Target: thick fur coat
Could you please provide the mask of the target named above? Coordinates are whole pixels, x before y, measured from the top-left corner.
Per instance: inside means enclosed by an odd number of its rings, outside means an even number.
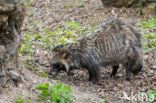
[[[90,79],[93,83],[97,83],[99,82],[100,72],[100,68],[101,68],[112,65],[113,69],[111,77],[112,75],[113,77],[116,73],[118,68],[119,68],[119,64],[121,64],[125,67],[126,71],[126,79],[130,81],[130,77],[131,73],[136,74],[141,70],[142,66],[142,61],[141,54],[142,56],[141,41],[141,34],[137,28],[135,27],[135,23],[131,22],[131,21],[120,18],[112,18],[104,21],[104,23],[99,26],[95,31],[86,35],[85,35],[78,40],[71,44],[61,45],[55,47],[52,52],[51,65],[51,72],[55,71],[57,73],[61,70],[68,72],[73,69],[79,69],[84,68],[88,70],[89,76],[89,81]]]

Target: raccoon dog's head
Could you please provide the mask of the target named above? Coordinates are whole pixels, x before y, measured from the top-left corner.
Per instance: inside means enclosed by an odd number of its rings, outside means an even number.
[[[137,75],[142,69],[143,65],[143,62],[140,58],[132,68],[131,71],[134,75]]]
[[[63,71],[68,72],[69,70],[70,56],[70,52],[68,47],[66,46],[68,45],[58,45],[60,46],[56,46],[52,51],[52,56],[50,62],[50,68],[51,66],[50,72],[56,74],[56,75],[61,71]]]

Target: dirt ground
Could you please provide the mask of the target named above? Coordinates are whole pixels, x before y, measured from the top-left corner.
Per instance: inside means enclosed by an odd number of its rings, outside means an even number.
[[[58,80],[72,87],[73,94],[76,99],[75,103],[104,103],[101,101],[106,101],[109,103],[137,103],[130,97],[133,95],[137,96],[142,92],[146,92],[150,89],[156,89],[156,51],[144,51],[144,67],[142,71],[136,76],[132,76],[132,81],[125,81],[125,73],[121,66],[117,75],[117,79],[110,78],[111,68],[109,67],[101,70],[101,77],[100,84],[98,85],[93,84],[88,81],[88,74],[84,71],[73,71],[73,75],[69,76],[65,73],[61,73],[56,77],[43,78],[37,75],[31,70],[24,68],[22,71],[23,78],[23,82],[17,87],[12,85],[10,87],[9,85],[4,88],[4,90],[0,96],[0,103],[15,103],[16,96],[23,96],[30,99],[30,103],[49,103],[47,102],[39,101],[37,97],[39,93],[35,88],[36,85],[42,83],[47,83],[54,84]],[[27,12],[22,30],[22,34],[41,33],[46,29],[53,31],[60,27],[68,21],[75,21],[79,23],[83,27],[87,27],[94,26],[104,21],[105,18],[109,16],[114,16],[119,17],[130,18],[141,21],[144,19],[140,16],[139,9],[129,8],[112,8],[114,7],[107,8],[103,7],[100,0],[83,0],[84,6],[80,5],[80,0],[33,0],[31,5],[27,6]],[[36,54],[32,55],[33,61],[37,66],[39,70],[40,69],[44,71],[49,71],[49,63],[51,50],[40,49],[40,52],[36,51]],[[25,58],[21,55],[23,62]],[[94,18],[94,23],[93,21]]]

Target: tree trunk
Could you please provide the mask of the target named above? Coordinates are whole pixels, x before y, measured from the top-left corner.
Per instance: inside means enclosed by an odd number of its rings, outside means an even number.
[[[135,6],[136,7],[141,6],[147,1],[145,0],[101,0],[104,6],[109,6],[122,7],[128,7]]]
[[[103,6],[107,7],[111,6],[118,7],[131,7],[140,8],[140,13],[141,11],[143,15],[148,16],[152,16],[150,15],[155,16],[156,16],[156,1],[154,0],[101,0],[103,4]]]
[[[21,41],[20,35],[21,31],[20,30],[23,23],[24,15],[24,6],[22,0],[0,0],[0,92],[4,86],[9,83],[17,85],[20,80],[21,80],[20,71],[22,68],[21,63],[20,65],[18,54]]]

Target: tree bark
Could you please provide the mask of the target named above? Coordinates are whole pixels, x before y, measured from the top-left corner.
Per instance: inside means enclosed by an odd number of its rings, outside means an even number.
[[[109,6],[122,7],[128,7],[135,6],[136,7],[141,6],[147,1],[145,0],[101,0],[104,6]]]
[[[141,11],[143,15],[148,16],[152,16],[150,15],[155,16],[156,16],[156,1],[154,0],[101,0],[103,4],[103,6],[107,7],[111,7],[110,6],[121,8],[119,7],[131,7],[140,8],[140,13]]]
[[[25,13],[25,9],[22,0],[0,0],[0,89],[2,90],[3,86],[4,88],[6,84],[11,83],[17,85],[20,80],[21,80],[20,71],[22,68],[21,64],[20,64],[18,55],[19,49],[21,42],[21,27],[23,23]]]

